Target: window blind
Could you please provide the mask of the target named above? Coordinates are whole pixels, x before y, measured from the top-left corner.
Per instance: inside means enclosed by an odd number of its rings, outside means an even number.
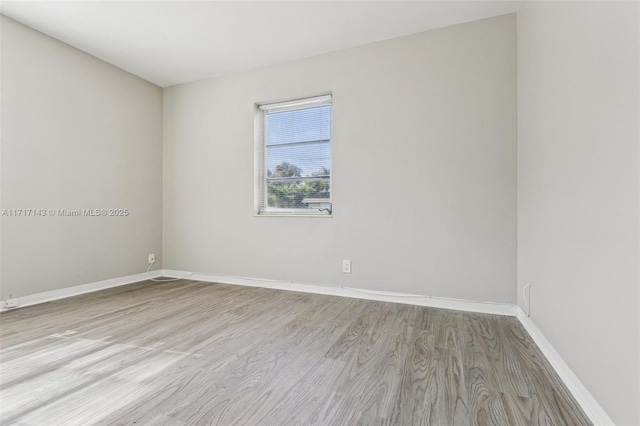
[[[259,213],[326,214],[331,213],[331,95],[259,106],[261,118]]]

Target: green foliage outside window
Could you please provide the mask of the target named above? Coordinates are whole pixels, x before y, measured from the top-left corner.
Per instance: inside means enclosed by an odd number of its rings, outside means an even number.
[[[273,172],[269,170],[267,178],[295,178],[300,177],[300,179],[291,179],[284,181],[269,181],[267,186],[268,206],[276,208],[309,208],[308,203],[303,203],[304,198],[330,198],[330,169],[326,168],[319,172],[312,173],[311,177],[318,179],[308,180],[301,176],[302,170],[296,165],[287,162],[283,162],[277,166]]]

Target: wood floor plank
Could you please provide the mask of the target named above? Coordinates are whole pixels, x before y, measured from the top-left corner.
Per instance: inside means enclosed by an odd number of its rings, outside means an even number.
[[[517,319],[331,296],[182,280],[169,283],[143,282],[0,313],[0,424],[5,425],[196,425],[486,425],[591,424]]]
[[[535,424],[534,419],[534,412],[533,401],[531,398],[527,397],[518,396],[510,394],[502,394],[502,401],[506,412],[508,424],[516,426],[523,426]]]
[[[463,350],[463,365],[467,390],[467,398],[469,402],[470,424],[482,426],[487,425],[507,425],[507,416],[504,407],[499,386],[499,380],[493,366],[489,361],[485,343],[486,331],[482,323],[483,316],[479,314],[464,313],[463,318],[464,335]]]
[[[443,424],[464,426],[468,424],[470,415],[468,403],[468,396],[466,391],[466,385],[461,351],[453,350],[445,350],[437,348],[437,350],[440,354],[441,364],[439,367],[439,372],[442,376],[441,380],[442,384],[444,398],[439,403],[445,405],[441,411],[444,420]]]
[[[481,368],[477,367],[467,367],[466,374],[466,378],[468,385],[468,398],[470,402],[471,425],[508,425],[508,418],[501,398],[501,394],[490,385],[487,379],[487,372]]]
[[[486,315],[477,317],[479,327],[487,358],[494,374],[498,388],[501,392],[515,396],[530,397],[530,391],[531,385],[528,378],[513,351],[508,339],[505,338],[498,316]]]
[[[434,344],[436,348],[440,348],[455,351],[460,351],[462,347],[463,335],[463,328],[462,324],[463,318],[463,313],[456,311],[440,309],[438,310],[435,309],[431,310],[433,320],[432,329],[435,336]]]
[[[410,349],[405,360],[404,369],[401,376],[402,381],[396,396],[390,418],[393,424],[404,425],[417,425],[428,424],[430,420],[431,408],[435,399],[435,393],[438,389],[435,383],[437,363],[433,334],[428,331],[416,330],[410,341]]]

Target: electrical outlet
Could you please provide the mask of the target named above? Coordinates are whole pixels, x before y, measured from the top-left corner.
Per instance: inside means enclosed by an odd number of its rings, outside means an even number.
[[[19,306],[19,299],[17,298],[11,298],[11,295],[10,298],[6,299],[5,302],[5,308],[14,308]]]
[[[342,272],[346,274],[350,274],[351,272],[351,261],[349,260],[343,260],[342,267]]]
[[[148,263],[151,264],[155,263],[155,254],[151,253],[148,256]]]

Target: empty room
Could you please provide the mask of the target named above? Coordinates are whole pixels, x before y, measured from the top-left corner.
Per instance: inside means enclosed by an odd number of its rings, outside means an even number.
[[[0,424],[5,425],[640,425],[640,1],[170,1],[2,1],[0,14]]]

